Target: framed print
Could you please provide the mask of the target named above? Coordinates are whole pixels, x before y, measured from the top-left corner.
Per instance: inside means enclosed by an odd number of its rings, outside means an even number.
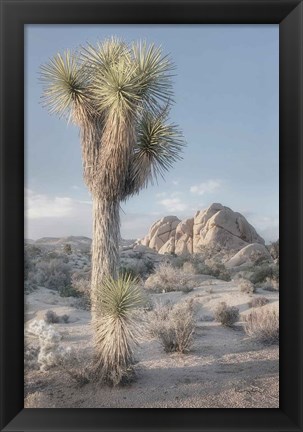
[[[302,225],[302,33],[303,1],[195,2],[10,1],[1,0],[1,417],[1,430],[269,430],[302,431],[302,308],[301,283]]]

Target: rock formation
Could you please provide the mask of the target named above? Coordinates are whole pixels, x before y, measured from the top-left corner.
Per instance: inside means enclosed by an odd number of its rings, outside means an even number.
[[[250,225],[244,216],[218,203],[214,203],[204,211],[198,211],[193,218],[188,219],[181,221],[175,216],[168,216],[161,219],[154,223],[146,237],[139,241],[138,243],[155,250],[161,254],[170,253],[175,253],[179,255],[191,253],[197,253],[207,246],[212,247],[225,248],[236,252],[252,243],[257,244],[264,245],[264,241],[257,233],[252,225]]]
[[[256,243],[248,245],[235,254],[232,258],[225,263],[227,268],[232,268],[242,266],[240,265],[254,264],[260,259],[269,261],[273,261],[270,254],[264,245]]]

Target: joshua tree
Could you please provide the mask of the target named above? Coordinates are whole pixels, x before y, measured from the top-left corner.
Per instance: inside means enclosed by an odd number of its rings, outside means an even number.
[[[176,125],[168,121],[172,93],[171,88],[171,78],[172,64],[168,56],[163,56],[160,48],[142,43],[128,45],[123,41],[113,38],[95,46],[89,45],[83,47],[76,53],[67,52],[57,55],[41,68],[41,76],[44,87],[43,99],[50,112],[66,117],[79,127],[81,137],[84,180],[91,194],[93,203],[92,285],[91,289],[93,317],[96,318],[96,292],[108,275],[116,279],[119,265],[119,250],[120,228],[119,208],[120,202],[137,193],[160,175],[164,174],[180,156],[183,144],[182,137]]]

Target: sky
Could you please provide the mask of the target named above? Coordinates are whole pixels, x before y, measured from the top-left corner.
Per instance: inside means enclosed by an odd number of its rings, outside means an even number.
[[[193,216],[199,210],[205,209],[212,203],[217,202],[243,214],[268,243],[279,238],[279,119],[278,115],[279,103],[278,83],[279,43],[278,25],[26,25],[25,30],[25,230],[26,238],[57,237],[73,235],[92,236],[91,197],[83,183],[79,133],[78,128],[54,115],[50,115],[41,103],[42,86],[39,80],[39,67],[59,52],[76,49],[88,42],[92,44],[112,36],[118,36],[128,42],[143,40],[161,45],[164,53],[170,55],[176,67],[173,79],[174,101],[170,117],[182,130],[186,143],[181,159],[158,183],[143,190],[136,196],[121,204],[121,233],[123,238],[132,239],[143,237],[153,222],[167,215],[175,215],[182,219]]]

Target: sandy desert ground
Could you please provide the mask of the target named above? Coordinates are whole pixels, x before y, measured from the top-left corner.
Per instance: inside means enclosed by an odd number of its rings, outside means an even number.
[[[159,294],[151,294],[151,301],[164,304],[167,300],[174,304],[192,300],[196,314],[196,325],[193,348],[188,354],[166,354],[159,342],[146,334],[136,350],[135,381],[130,384],[114,388],[91,382],[83,385],[75,380],[63,369],[55,367],[43,372],[35,368],[25,368],[25,407],[70,408],[261,408],[279,408],[279,349],[277,345],[265,345],[250,338],[245,334],[243,327],[243,317],[249,310],[251,295],[241,292],[234,281],[228,282],[208,278],[190,293],[174,292]],[[90,312],[78,308],[74,297],[61,298],[57,292],[42,287],[26,296],[25,323],[25,339],[28,346],[35,347],[38,343],[37,337],[29,332],[30,323],[43,318],[47,310],[52,310],[59,315],[69,314],[69,323],[52,324],[62,336],[61,347],[74,347],[79,356],[84,362],[88,362],[92,355],[92,337]],[[222,326],[212,318],[215,307],[221,300],[240,309],[240,321],[232,328]],[[278,292],[271,292],[258,289],[257,295],[265,296],[271,302],[265,307],[278,308]],[[147,316],[150,312],[144,311]]]

